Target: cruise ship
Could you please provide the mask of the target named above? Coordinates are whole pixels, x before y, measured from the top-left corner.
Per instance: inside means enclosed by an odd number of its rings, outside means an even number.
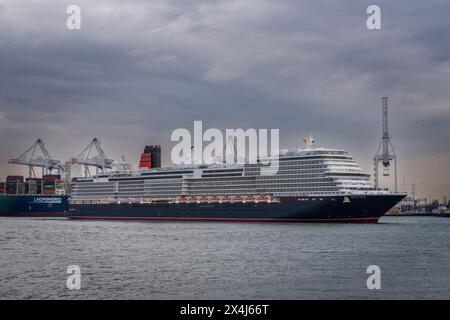
[[[270,222],[310,222],[377,223],[380,217],[404,198],[405,194],[375,189],[370,180],[370,175],[364,172],[348,152],[344,150],[307,145],[305,148],[280,151],[278,156],[279,166],[278,171],[272,175],[260,174],[264,166],[261,162],[237,164],[218,163],[211,165],[180,165],[160,169],[160,146],[148,146],[142,155],[140,167],[147,167],[138,171],[124,170],[99,174],[95,176],[76,179],[73,183],[69,211],[69,218],[80,219],[212,221]]]

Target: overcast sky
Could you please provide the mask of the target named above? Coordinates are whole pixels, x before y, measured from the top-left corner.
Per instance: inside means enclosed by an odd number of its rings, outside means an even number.
[[[301,146],[303,136],[308,133],[315,135],[320,146],[347,148],[365,170],[372,174],[372,159],[381,137],[381,96],[390,96],[390,130],[399,160],[399,184],[402,189],[404,176],[408,191],[414,182],[421,195],[448,195],[450,188],[450,6],[449,0],[419,1],[370,1],[352,0],[292,1],[256,0],[96,1],[0,0],[0,176],[23,172],[21,168],[5,164],[9,158],[18,156],[38,138],[44,139],[50,152],[60,160],[77,155],[94,135],[99,137],[108,156],[119,160],[122,155],[135,164],[145,144],[162,144],[165,164],[170,163],[170,133],[177,128],[192,129],[194,120],[203,120],[205,127],[226,128],[279,128],[281,147]],[[378,4],[382,11],[382,30],[369,31],[366,26],[368,4]],[[74,3],[81,7],[81,30],[68,30],[66,7]]]

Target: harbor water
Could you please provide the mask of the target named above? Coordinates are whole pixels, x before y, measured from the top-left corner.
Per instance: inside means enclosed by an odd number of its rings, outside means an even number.
[[[378,224],[310,224],[264,223],[156,222],[76,221],[54,218],[0,218],[0,299],[311,299],[404,299],[423,298],[450,299],[450,218],[432,217],[383,217]],[[379,266],[381,273],[381,290],[368,290],[366,282],[368,277],[367,268],[372,265]],[[81,289],[69,290],[66,285],[68,276],[67,268],[72,265],[80,266],[81,273]]]

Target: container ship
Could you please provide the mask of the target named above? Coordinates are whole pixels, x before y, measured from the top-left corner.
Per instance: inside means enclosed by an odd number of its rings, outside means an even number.
[[[0,182],[0,216],[7,217],[67,217],[68,207],[68,196],[61,194],[58,187],[60,179],[60,175],[45,175],[41,178],[28,178],[26,179],[22,176],[8,176],[5,182]]]
[[[122,170],[99,174],[89,177],[75,179],[72,184],[72,192],[69,207],[69,217],[75,219],[144,220],[271,222],[296,222],[377,223],[380,217],[404,198],[404,194],[375,189],[370,180],[370,175],[363,172],[357,163],[347,151],[308,145],[304,148],[280,151],[278,156],[279,168],[275,175],[262,175],[263,166],[262,162],[238,164],[217,163],[210,165],[183,165],[161,168],[161,146],[147,146],[142,154],[139,171]]]

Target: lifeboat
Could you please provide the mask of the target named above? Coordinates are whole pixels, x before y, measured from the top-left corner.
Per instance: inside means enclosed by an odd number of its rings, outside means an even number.
[[[190,203],[195,199],[193,199],[189,197],[190,198],[186,198],[186,203]]]

